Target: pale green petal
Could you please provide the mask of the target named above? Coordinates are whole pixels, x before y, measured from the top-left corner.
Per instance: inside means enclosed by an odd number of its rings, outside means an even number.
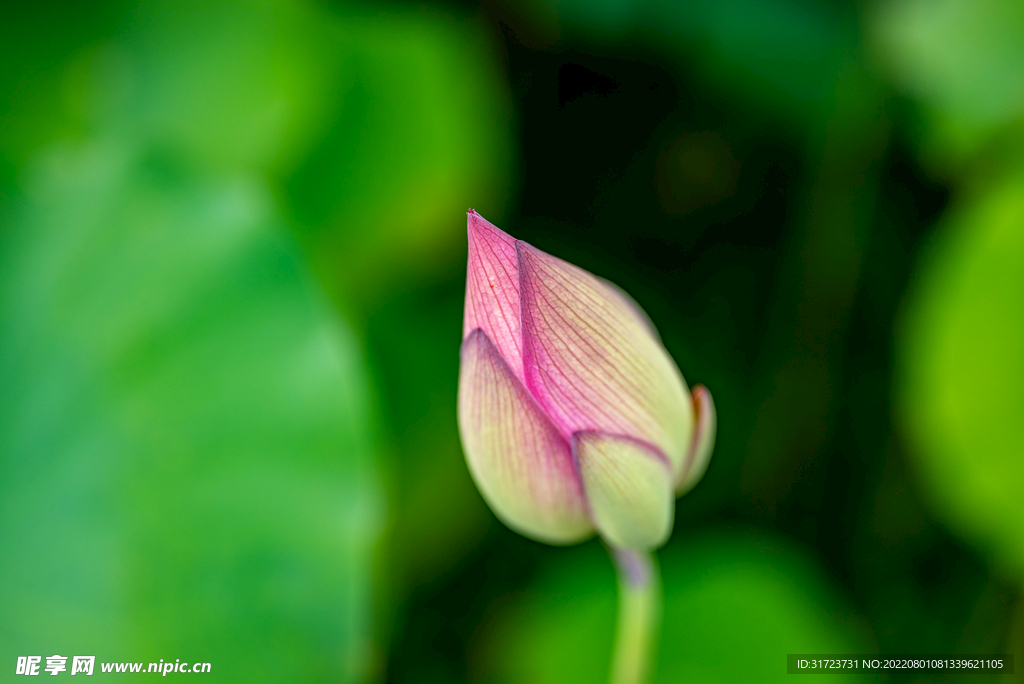
[[[462,347],[458,404],[459,426],[469,468],[483,496],[497,516],[511,528],[529,537],[548,543],[574,543],[594,531],[588,517],[581,483],[574,467],[569,446],[539,408],[484,332],[477,328],[469,334]]]
[[[574,449],[596,527],[603,538],[611,545],[622,548],[647,549],[659,546],[666,540],[672,528],[674,512],[674,496],[668,464],[656,450],[633,439],[598,432],[582,431],[574,435]]]
[[[679,472],[677,478],[676,492],[677,496],[684,494],[695,486],[705,473],[715,442],[717,426],[717,419],[715,407],[711,395],[707,388],[702,385],[696,385],[691,392],[695,413],[695,425],[691,449],[683,468]]]

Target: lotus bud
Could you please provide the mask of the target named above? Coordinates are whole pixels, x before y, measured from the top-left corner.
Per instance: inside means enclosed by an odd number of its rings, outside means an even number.
[[[662,545],[672,530],[675,498],[694,486],[706,469],[715,436],[715,412],[709,391],[698,385],[691,394],[648,317],[631,298],[613,284],[511,237],[470,209],[468,216],[469,255],[458,398],[459,429],[469,469],[486,502],[506,525],[530,538],[553,544],[575,543],[597,532],[611,547],[644,550]]]

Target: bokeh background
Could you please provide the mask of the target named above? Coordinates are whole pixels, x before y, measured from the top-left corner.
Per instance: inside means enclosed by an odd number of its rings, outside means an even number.
[[[615,611],[615,576],[597,541],[561,550],[527,541],[497,523],[471,484],[458,443],[455,403],[465,270],[465,210],[471,206],[516,236],[620,284],[646,308],[689,382],[709,385],[719,409],[718,444],[705,479],[678,503],[674,535],[660,554],[666,604],[655,682],[782,681],[787,652],[1024,652],[1024,39],[1024,5],[1017,0],[718,0],[549,0],[415,3],[281,0],[37,2],[0,8],[0,655],[7,678],[18,655],[95,654],[99,661],[208,660],[214,682],[605,682]]]

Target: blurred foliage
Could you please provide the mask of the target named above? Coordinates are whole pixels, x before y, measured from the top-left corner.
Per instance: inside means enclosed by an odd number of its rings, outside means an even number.
[[[356,305],[377,298],[390,280],[430,268],[432,260],[457,254],[461,233],[449,218],[473,201],[495,213],[508,198],[510,111],[484,31],[472,21],[407,11],[379,14],[369,6],[343,5],[332,12],[308,2],[231,0],[215,3],[148,0],[114,13],[85,17],[85,29],[71,25],[53,55],[21,42],[48,26],[41,10],[30,8],[5,23],[9,106],[4,121],[4,157],[21,161],[40,144],[69,133],[103,132],[170,150],[204,168],[260,170],[281,185],[285,208],[308,243],[320,275]],[[73,10],[64,22],[82,21]]]
[[[878,8],[871,20],[872,47],[895,78],[895,86],[919,100],[922,125],[916,133],[917,143],[931,172],[956,178],[960,199],[924,246],[913,278],[899,334],[898,414],[931,505],[949,526],[985,550],[1004,574],[1018,584],[1022,579],[1021,504],[1024,396],[1021,386],[1024,339],[1024,282],[1021,278],[1024,250],[1024,216],[1020,200],[1024,154],[1024,104],[1019,91],[1024,72],[1024,10],[1018,3],[989,0],[983,3],[902,1]],[[1007,644],[1021,645],[1023,611],[1019,610]]]
[[[872,18],[874,47],[886,69],[893,73],[897,85],[920,102],[928,127],[925,135],[931,156],[944,160],[958,160],[971,155],[988,142],[1000,128],[1011,126],[1018,130],[1002,142],[1012,144],[1016,155],[1020,156],[1020,126],[1024,124],[1024,6],[1014,0],[901,0],[891,3],[880,3]]]
[[[992,186],[948,218],[938,233],[914,287],[904,335],[899,339],[905,376],[901,407],[922,470],[937,506],[956,528],[988,545],[1019,573],[1024,571],[1024,473],[1021,462],[1024,451],[1024,247],[1024,178],[1017,174]]]
[[[785,681],[787,675],[779,663],[787,652],[872,652],[874,645],[819,570],[801,552],[764,537],[718,529],[701,537],[684,539],[659,556],[665,597],[663,623],[653,682],[687,682]],[[570,681],[586,684],[607,681],[616,609],[615,578],[602,549],[596,542],[569,553],[525,594],[504,599],[509,603],[490,626],[478,654],[476,680],[490,682],[531,682],[539,684]]]
[[[375,366],[394,448],[401,460],[401,473],[394,483],[394,572],[399,583],[417,584],[431,580],[451,565],[452,557],[479,543],[492,518],[467,471],[452,410],[457,395],[458,355],[450,352],[461,344],[463,290],[460,285],[430,288],[397,296],[371,318],[366,332],[376,360]]]
[[[371,636],[371,554],[383,524],[382,495],[373,463],[367,419],[367,386],[358,343],[313,284],[294,243],[282,230],[266,188],[255,178],[237,175],[204,182],[171,161],[105,141],[51,150],[25,186],[28,197],[5,232],[0,269],[0,381],[5,389],[0,410],[2,469],[2,604],[4,652],[98,653],[103,661],[182,657],[213,662],[221,681],[279,681],[298,674],[303,679],[349,679],[365,671]]]
[[[509,197],[511,109],[485,32],[473,22],[427,21],[414,15],[348,21],[337,41],[348,47],[332,76],[330,108],[336,109],[335,119],[311,153],[286,183],[288,202],[324,276],[357,302],[380,306],[390,282],[419,283],[409,275],[436,272],[436,264],[459,258],[465,231],[453,217],[461,215],[471,203],[499,215]]]

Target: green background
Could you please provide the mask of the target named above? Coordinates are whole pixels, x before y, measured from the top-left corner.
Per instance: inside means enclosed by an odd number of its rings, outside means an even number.
[[[520,538],[495,520],[468,478],[454,413],[466,258],[464,211],[470,206],[517,237],[618,283],[647,310],[688,381],[710,387],[719,413],[718,444],[704,480],[677,504],[675,533],[659,555],[666,600],[655,682],[739,682],[783,680],[787,653],[1011,653],[1024,644],[1024,60],[1024,5],[1014,0],[895,0],[885,3],[789,0],[547,0],[429,3],[289,0],[40,2],[0,7],[0,671],[5,682],[20,655],[96,655],[98,662],[181,660],[212,663],[205,680],[231,682],[605,682],[615,609],[615,575],[598,541],[560,550]],[[953,676],[892,676],[892,681],[954,681]]]

